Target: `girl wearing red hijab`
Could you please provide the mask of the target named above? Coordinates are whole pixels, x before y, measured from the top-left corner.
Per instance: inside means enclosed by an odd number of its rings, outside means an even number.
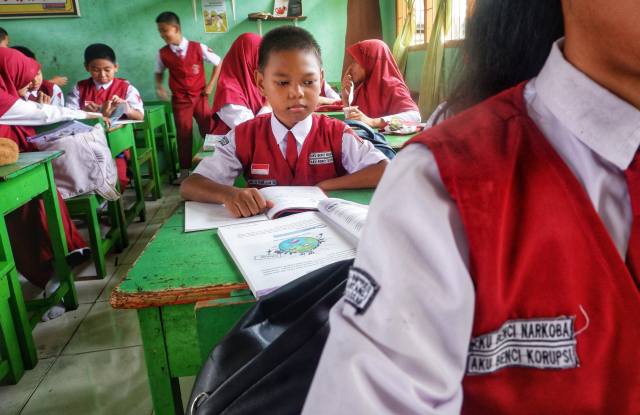
[[[412,100],[391,52],[385,43],[379,40],[365,40],[350,46],[347,50],[353,60],[346,72],[342,82],[342,97],[345,107],[349,105],[349,96],[354,84],[360,84],[354,91],[351,106],[358,106],[358,109],[352,109],[347,119],[361,121],[375,128],[380,127],[392,117],[397,117],[401,120],[420,123],[421,119],[417,104]]]
[[[258,47],[263,37],[252,33],[246,33],[239,36],[232,45],[223,61],[214,98],[212,116],[214,124],[212,134],[224,135],[238,125],[264,113],[271,112],[265,97],[261,96],[255,84],[254,73],[258,68]]]
[[[6,137],[17,143],[20,152],[36,151],[36,146],[27,141],[27,137],[35,135],[32,125],[39,125],[80,118],[94,118],[97,116],[84,112],[27,101],[23,99],[27,92],[29,86],[40,70],[40,65],[35,60],[28,58],[18,51],[7,48],[0,48],[0,137]],[[33,284],[45,290],[48,296],[60,285],[56,274],[54,279],[53,253],[42,200],[33,200],[6,216],[6,223],[16,266],[23,276]],[[75,266],[89,259],[90,252],[71,219],[63,200],[58,192],[58,201],[69,252],[67,260],[70,266]],[[60,305],[53,308],[42,317],[45,321],[61,315],[66,310]],[[40,247],[34,256],[34,247]]]

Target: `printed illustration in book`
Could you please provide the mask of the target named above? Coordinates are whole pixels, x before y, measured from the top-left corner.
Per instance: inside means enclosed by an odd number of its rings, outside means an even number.
[[[228,32],[228,26],[225,0],[201,0],[204,25],[204,29],[205,33],[224,33]]]

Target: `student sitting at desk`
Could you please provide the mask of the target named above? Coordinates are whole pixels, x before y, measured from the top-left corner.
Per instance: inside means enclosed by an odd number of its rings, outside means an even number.
[[[261,94],[267,98],[273,109],[273,114],[264,114],[242,124],[217,143],[215,154],[204,159],[181,187],[181,196],[189,200],[224,204],[235,217],[248,216],[261,213],[272,203],[263,198],[256,188],[278,185],[318,186],[325,190],[368,188],[376,187],[388,162],[386,157],[369,142],[361,139],[344,123],[326,116],[313,114],[324,79],[319,45],[306,30],[292,26],[281,26],[267,33],[259,48],[259,70],[256,77],[256,84]],[[241,189],[232,186],[236,177],[242,172],[250,188]]]
[[[64,96],[62,91],[59,86],[49,81],[43,79],[43,75],[41,71],[39,71],[37,76],[31,83],[28,89],[27,94],[23,99],[62,107],[64,107]],[[18,46],[11,47],[11,48],[19,51],[29,58],[36,60],[35,54],[26,47]]]
[[[391,52],[385,43],[379,40],[365,40],[350,46],[347,50],[353,60],[346,72],[342,82],[342,99],[345,107],[349,106],[349,96],[355,84],[360,84],[353,92],[353,100],[350,105],[359,107],[350,111],[347,119],[361,121],[374,128],[378,128],[393,117],[397,117],[401,120],[421,123],[421,117],[416,103],[412,100],[408,89],[404,82],[399,69]]]
[[[37,151],[36,145],[27,142],[27,137],[35,135],[32,125],[47,124],[75,119],[96,118],[94,114],[24,100],[28,87],[40,70],[40,66],[35,60],[28,58],[18,51],[7,48],[0,48],[0,137],[8,138],[17,143],[20,152]],[[42,200],[34,200],[8,214],[5,218],[16,266],[19,272],[33,284],[45,290],[46,295],[50,295],[60,285],[52,263],[53,255],[44,208]],[[67,263],[71,266],[76,266],[89,259],[90,251],[71,220],[65,204],[58,192],[58,201],[69,252]],[[46,312],[42,319],[46,321],[64,313],[65,307],[61,304]]]

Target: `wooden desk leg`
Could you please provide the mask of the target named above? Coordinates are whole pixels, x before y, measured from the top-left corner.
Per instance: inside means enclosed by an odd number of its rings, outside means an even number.
[[[66,310],[75,310],[78,306],[78,300],[72,272],[66,262],[66,256],[68,252],[65,235],[62,223],[56,188],[53,177],[53,173],[51,164],[47,162],[46,167],[47,176],[50,188],[42,194],[45,210],[56,266],[61,283],[68,282],[68,292],[63,296]]]
[[[160,307],[152,307],[137,310],[148,376],[154,410],[154,415],[183,415],[184,411],[180,391],[179,379],[171,377],[161,317]]]
[[[31,329],[29,322],[17,272],[14,267],[9,273],[8,277],[9,295],[8,302],[23,362],[25,369],[32,369],[36,366],[38,359]],[[0,215],[0,260],[14,262],[12,255],[6,226],[4,216]]]

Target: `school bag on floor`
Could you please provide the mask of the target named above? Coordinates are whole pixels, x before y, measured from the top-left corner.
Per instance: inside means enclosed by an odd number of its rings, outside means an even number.
[[[357,127],[361,130],[354,130],[355,133],[363,139],[367,140],[371,142],[375,148],[382,152],[385,156],[391,160],[395,155],[396,153],[391,147],[385,137],[380,133],[376,132],[370,127],[366,124],[360,121],[354,120],[345,120],[344,122],[351,127]]]
[[[214,348],[198,373],[187,407],[187,415],[289,415],[300,414],[325,343],[329,333],[329,312],[332,306],[343,297],[350,266],[354,263],[351,259],[331,264],[304,276],[259,299],[243,316]]]
[[[64,155],[51,161],[55,184],[63,199],[71,198],[82,194],[95,193],[111,201],[116,200],[121,196],[116,189],[117,169],[106,139],[104,129],[100,123],[92,127],[78,122],[71,122],[48,132],[29,138],[29,141],[34,142],[40,151],[65,151]]]

